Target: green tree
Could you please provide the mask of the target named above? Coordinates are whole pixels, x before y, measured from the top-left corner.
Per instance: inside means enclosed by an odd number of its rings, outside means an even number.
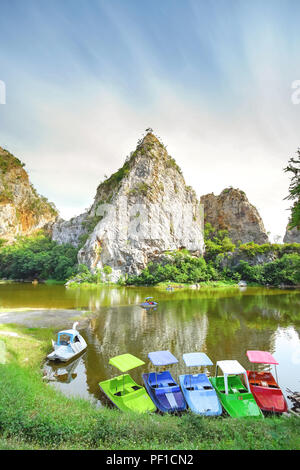
[[[288,166],[283,170],[286,172],[291,173],[291,179],[289,189],[289,195],[285,199],[295,201],[291,209],[291,215],[289,223],[289,229],[295,228],[300,229],[300,147],[297,152],[296,158],[290,158]]]

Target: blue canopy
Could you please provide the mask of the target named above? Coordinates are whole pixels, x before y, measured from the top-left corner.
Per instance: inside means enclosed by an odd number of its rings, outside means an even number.
[[[174,355],[169,351],[158,351],[154,352],[149,352],[148,357],[155,366],[161,366],[178,363],[178,361]]]
[[[153,297],[146,297],[145,300],[153,299]]]
[[[205,353],[200,352],[196,352],[194,353],[189,353],[183,354],[183,358],[185,363],[188,367],[192,367],[209,366],[213,365],[212,361],[209,358]]]

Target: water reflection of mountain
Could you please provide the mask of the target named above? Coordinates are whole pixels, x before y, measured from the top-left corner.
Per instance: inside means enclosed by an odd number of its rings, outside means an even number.
[[[118,288],[114,287],[85,292],[81,288],[76,302],[87,305],[95,312],[88,325],[82,333],[88,344],[87,352],[83,358],[80,385],[86,388],[86,392],[102,401],[98,382],[120,373],[108,364],[109,359],[116,355],[129,352],[143,359],[146,365],[129,373],[141,384],[141,373],[151,368],[147,355],[149,351],[169,349],[179,360],[179,364],[170,368],[175,375],[186,371],[181,357],[183,353],[197,350],[206,352],[214,362],[223,359],[237,359],[245,368],[249,367],[246,355],[246,349],[259,349],[274,352],[279,329],[288,327],[295,328],[299,323],[300,294],[297,292],[250,288],[243,292],[235,288],[217,290],[161,292],[153,289],[133,288]],[[147,310],[140,308],[139,304],[145,297],[152,295],[160,302],[157,310]],[[79,377],[67,384],[63,387],[79,387]]]

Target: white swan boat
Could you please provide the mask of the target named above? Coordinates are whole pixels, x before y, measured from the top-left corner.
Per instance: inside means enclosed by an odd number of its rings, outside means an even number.
[[[63,330],[58,333],[57,340],[55,343],[52,339],[52,345],[55,350],[46,357],[50,360],[59,360],[65,362],[70,360],[79,354],[87,348],[87,344],[76,328],[79,322],[75,322],[72,327],[72,329],[67,330]]]

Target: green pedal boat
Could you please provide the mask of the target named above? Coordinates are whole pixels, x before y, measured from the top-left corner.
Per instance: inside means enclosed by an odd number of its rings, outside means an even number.
[[[131,378],[129,374],[124,374],[105,381],[100,382],[99,385],[102,390],[114,405],[123,411],[134,411],[139,413],[152,412],[156,411],[156,407],[147,393],[145,388],[135,383],[135,381]],[[109,363],[117,368],[123,373],[145,364],[143,361],[130,354],[123,354],[110,359]]]
[[[250,390],[247,374],[245,369],[235,360],[225,360],[223,361],[218,361],[216,365],[216,376],[209,379],[215,389],[223,407],[231,417],[258,417],[263,418],[262,412],[257,405],[253,395]],[[219,367],[223,372],[224,376],[218,376],[218,371]],[[241,374],[244,378],[245,386],[239,377]]]

